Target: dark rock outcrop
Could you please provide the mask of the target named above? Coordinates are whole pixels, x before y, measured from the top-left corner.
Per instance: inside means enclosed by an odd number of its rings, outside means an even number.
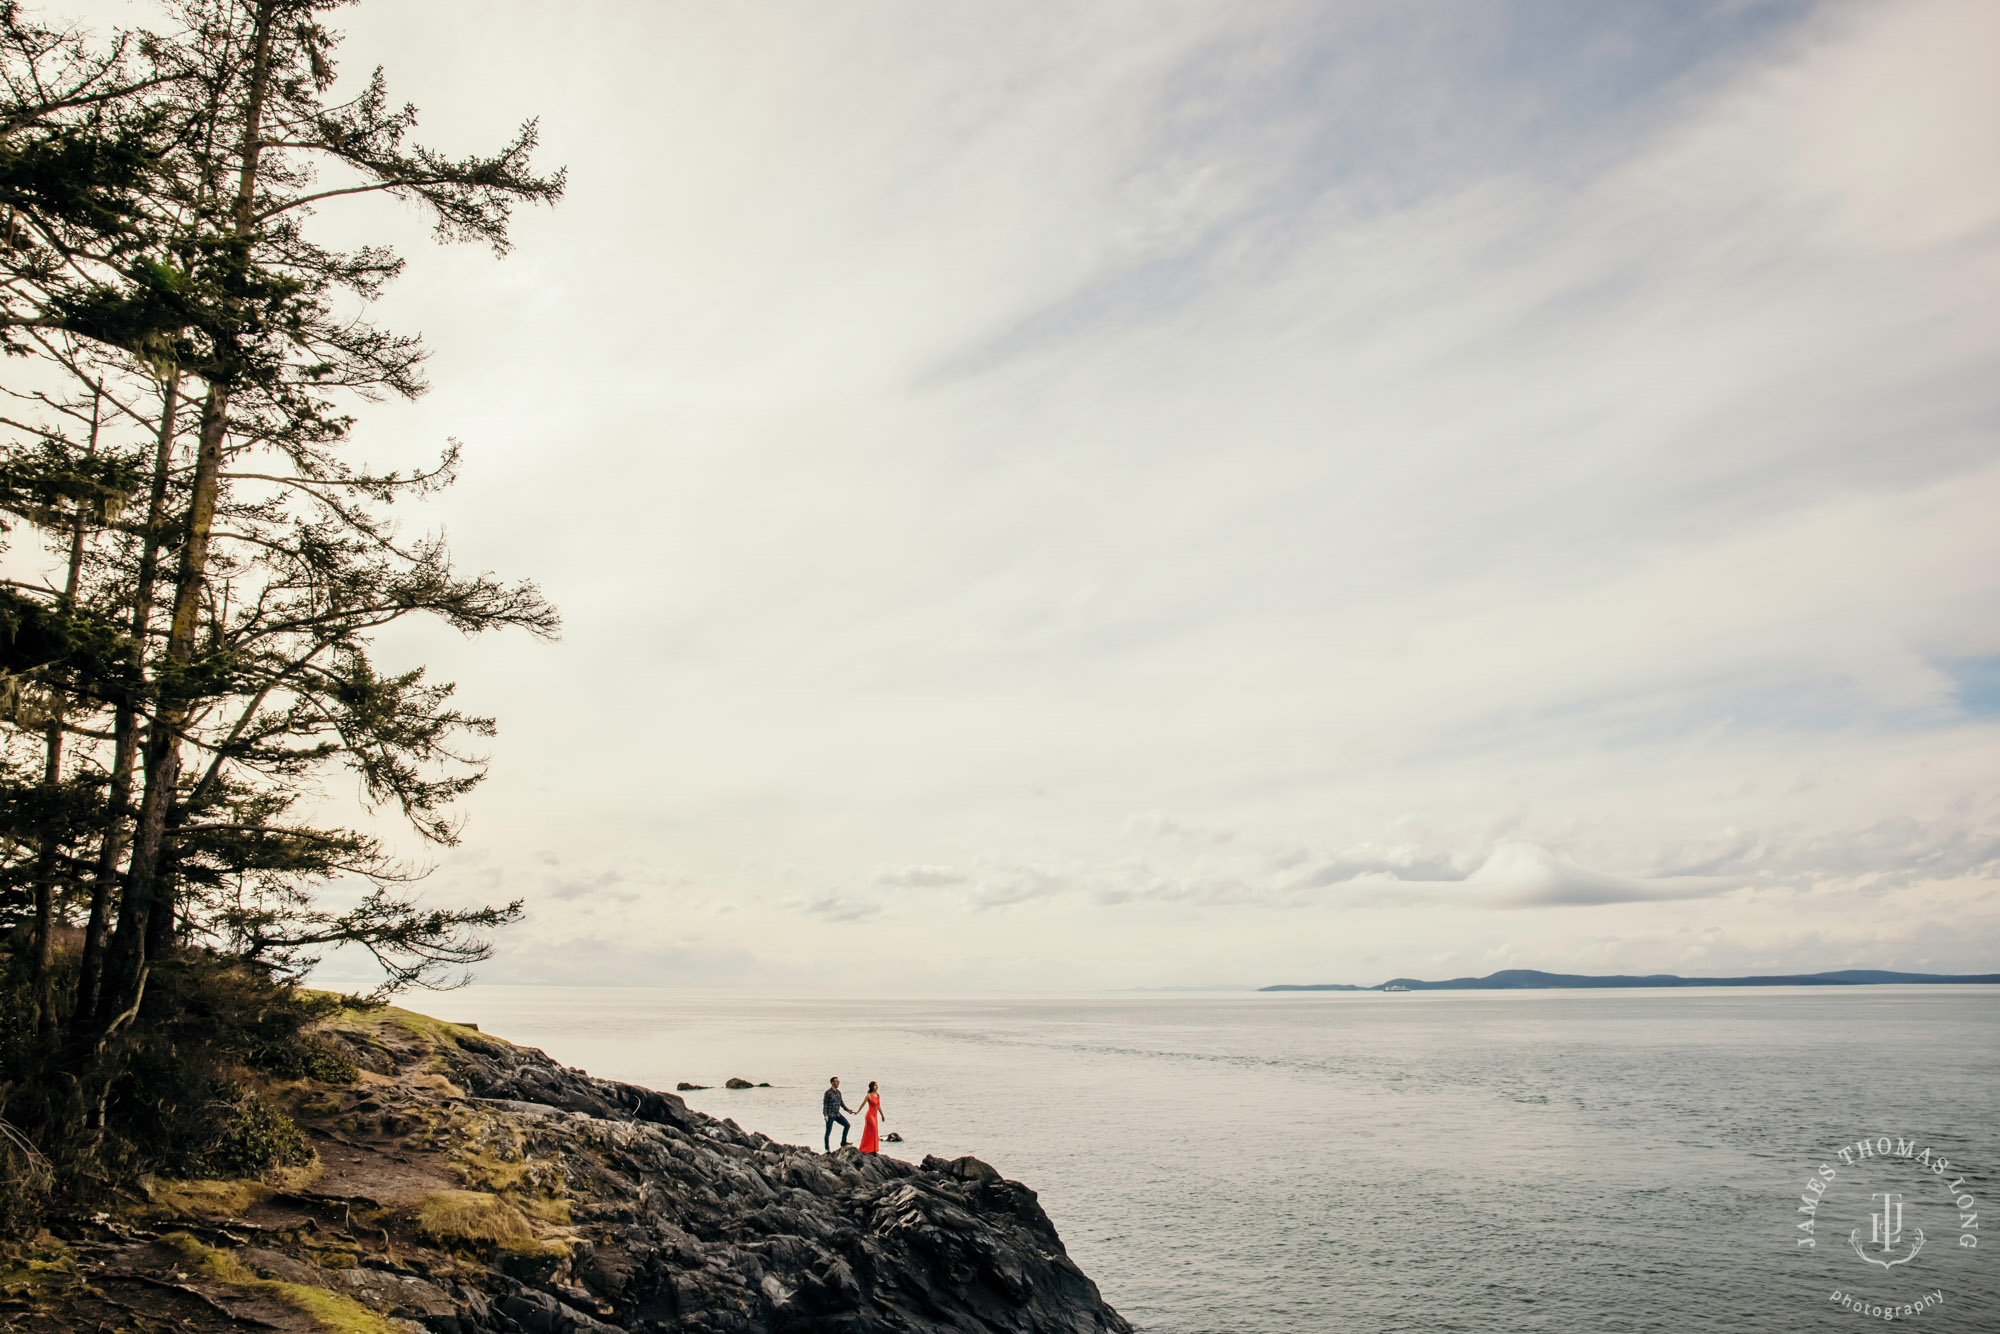
[[[539,1052],[462,1034],[445,1057],[454,1077],[487,1106],[501,1106],[537,1159],[560,1158],[582,1234],[567,1275],[596,1300],[605,1321],[628,1329],[750,1334],[754,1331],[1008,1331],[1023,1334],[1095,1334],[1129,1330],[1068,1256],[1034,1192],[975,1158],[926,1159],[922,1166],[847,1149],[828,1155],[775,1141],[689,1110],[680,1098],[562,1068]]]
[[[110,1311],[158,1308],[165,1327],[207,1334],[250,1328],[306,1331],[324,1325],[329,1302],[354,1325],[425,1334],[1126,1334],[1131,1329],[1070,1259],[1034,1192],[972,1156],[913,1164],[892,1157],[785,1145],[689,1109],[680,1097],[592,1076],[501,1040],[394,1011],[335,1023],[329,1031],[364,1071],[353,1086],[295,1084],[276,1090],[318,1149],[320,1162],[280,1188],[254,1183],[160,1183],[144,1208],[58,1220],[52,1231],[72,1288],[22,1331],[90,1328]]]

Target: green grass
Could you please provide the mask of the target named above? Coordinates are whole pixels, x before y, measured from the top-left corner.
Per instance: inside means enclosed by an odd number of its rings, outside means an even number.
[[[477,1041],[506,1042],[470,1028],[440,1020],[427,1015],[393,1006],[388,1006],[373,1014],[420,1036],[450,1040],[455,1044],[461,1037],[470,1037]]]
[[[73,1284],[77,1270],[75,1257],[66,1244],[44,1233],[24,1251],[18,1251],[0,1263],[0,1295],[33,1305],[37,1300],[48,1297]]]
[[[398,1334],[384,1318],[352,1299],[320,1288],[258,1277],[227,1253],[205,1245],[187,1233],[171,1233],[160,1239],[184,1259],[189,1268],[217,1282],[267,1292],[311,1319],[329,1334]]]

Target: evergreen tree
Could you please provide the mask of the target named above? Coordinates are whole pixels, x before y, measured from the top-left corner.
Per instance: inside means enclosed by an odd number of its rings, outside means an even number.
[[[65,546],[62,581],[8,588],[0,605],[0,706],[9,701],[0,878],[5,910],[31,918],[43,1025],[53,1022],[51,946],[62,920],[82,918],[70,1022],[87,1051],[141,1012],[149,973],[189,943],[294,970],[340,943],[375,951],[394,987],[485,957],[481,930],[511,919],[518,905],[458,911],[421,908],[403,889],[412,877],[373,836],[300,818],[318,776],[333,764],[352,768],[369,803],[398,810],[425,841],[455,840],[451,806],[484,772],[465,744],[492,731],[422,671],[384,672],[372,657],[375,632],[409,615],[436,615],[467,634],[511,626],[552,635],[557,617],[532,586],[457,571],[440,538],[400,534],[385,508],[450,483],[458,449],[416,472],[373,472],[345,458],[359,403],[423,392],[421,342],[370,324],[364,308],[403,264],[387,248],[329,249],[308,233],[314,207],[339,198],[386,192],[426,210],[441,241],[479,241],[504,254],[512,207],[559,198],[563,178],[532,172],[533,122],[497,153],[454,159],[409,142],[415,110],[391,105],[379,70],[355,98],[334,102],[336,35],[321,24],[328,0],[187,0],[170,8],[171,32],[121,34],[98,46],[0,10],[6,105],[0,107],[0,335],[8,339],[7,392],[27,408],[0,421],[11,433],[0,474],[0,508]],[[338,876],[366,877],[372,890],[345,912],[319,907],[318,887]]]

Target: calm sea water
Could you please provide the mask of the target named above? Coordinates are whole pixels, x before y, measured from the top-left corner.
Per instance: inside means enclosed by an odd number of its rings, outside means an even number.
[[[603,1075],[662,1088],[742,1076],[776,1088],[686,1094],[693,1106],[790,1142],[819,1142],[819,1090],[837,1072],[852,1100],[876,1078],[899,1156],[975,1154],[1037,1189],[1072,1254],[1118,1308],[1149,1334],[1295,1334],[1300,1331],[1836,1331],[1886,1323],[1829,1299],[1836,1290],[1871,1306],[1941,1291],[1943,1301],[1895,1323],[1938,1331],[2000,1331],[2000,987],[830,1000],[644,990],[480,987],[416,1002]],[[1905,1159],[1839,1161],[1838,1148],[1888,1134],[1948,1156],[1948,1179]],[[1810,1251],[1798,1247],[1801,1191],[1822,1162],[1834,1169]],[[1967,1248],[1946,1179],[1975,1202],[1986,1250]],[[1870,1232],[1889,1208],[1901,1210],[1887,1251]],[[1860,1258],[1905,1256],[1921,1230],[1922,1251],[1897,1266]]]

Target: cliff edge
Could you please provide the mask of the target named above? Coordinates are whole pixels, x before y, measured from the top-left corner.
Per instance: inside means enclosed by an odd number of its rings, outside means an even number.
[[[380,1010],[332,1019],[321,1030],[361,1071],[352,1083],[292,1082],[269,1090],[309,1140],[317,1161],[263,1181],[147,1183],[147,1198],[120,1210],[52,1217],[35,1256],[0,1283],[0,1316],[18,1330],[343,1331],[347,1334],[747,1334],[1004,1331],[1014,1334],[1127,1334],[1130,1328],[1071,1260],[1032,1190],[973,1158],[912,1163],[846,1149],[830,1155],[781,1143],[691,1110],[679,1097],[563,1068],[541,1052],[402,1010]]]

